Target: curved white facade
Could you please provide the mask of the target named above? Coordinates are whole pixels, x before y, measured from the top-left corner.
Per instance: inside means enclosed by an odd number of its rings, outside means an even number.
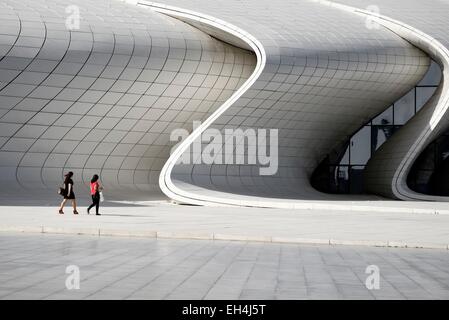
[[[197,204],[226,204],[277,207],[291,206],[305,201],[349,198],[321,193],[310,187],[310,176],[327,153],[338,148],[362,125],[410,90],[425,75],[430,63],[429,55],[444,65],[444,45],[424,31],[419,36],[396,21],[378,21],[382,26],[369,25],[366,16],[372,13],[323,1],[228,1],[221,3],[204,0],[166,0],[158,2],[138,1],[138,6],[116,1],[81,0],[69,3],[80,8],[80,29],[67,27],[67,5],[58,1],[42,0],[25,3],[7,0],[1,4],[0,71],[0,168],[4,190],[13,188],[54,189],[65,171],[74,171],[78,181],[88,181],[93,173],[99,173],[107,188],[121,190],[122,199],[137,192],[144,198],[148,192],[160,189],[176,201]],[[423,197],[398,196],[405,180],[397,172],[407,172],[420,151],[443,129],[445,88],[423,110],[378,151],[368,167],[368,187],[373,193],[406,199]],[[186,153],[195,152],[191,147],[207,128],[222,132],[227,129],[278,129],[278,169],[274,175],[260,175],[260,164],[175,164]],[[170,134],[179,127],[192,133],[170,156]],[[425,128],[435,108],[443,110],[431,131]],[[192,131],[192,121],[201,121],[202,125]],[[419,139],[414,134],[420,131],[424,136]]]
[[[309,182],[312,172],[328,152],[342,143],[362,124],[405,93],[422,78],[428,66],[427,57],[386,28],[369,29],[366,25],[366,19],[355,14],[320,3],[302,2],[300,6],[286,0],[281,7],[276,3],[255,1],[228,3],[230,7],[241,8],[242,16],[235,12],[227,11],[219,5],[203,2],[165,1],[167,13],[174,16],[195,12],[201,19],[215,21],[209,17],[215,17],[247,32],[260,41],[266,56],[266,64],[262,73],[253,86],[208,127],[222,131],[228,128],[279,128],[279,170],[275,176],[260,176],[258,166],[242,165],[177,165],[170,173],[160,177],[170,190],[168,194],[176,200],[199,204],[224,203],[242,205],[269,206],[291,206],[299,201],[337,199],[343,197],[319,193],[311,187]],[[280,26],[266,24],[270,19],[281,21]],[[384,45],[372,45],[373,38]],[[146,3],[160,9],[160,4]],[[324,21],[317,27],[314,20]],[[202,14],[194,8],[201,8]],[[305,37],[306,33],[314,36]]]
[[[177,128],[191,129],[193,120],[204,120],[238,89],[253,71],[256,61],[253,53],[225,44],[178,20],[117,1],[77,1],[69,3],[79,9],[79,29],[69,30],[66,23],[70,23],[67,4],[57,1],[31,1],[25,5],[20,1],[2,2],[1,37],[3,56],[0,62],[1,85],[0,96],[0,150],[1,178],[6,192],[17,185],[30,189],[53,188],[60,182],[63,172],[74,171],[76,181],[89,181],[92,174],[98,173],[108,189],[123,189],[128,196],[141,190],[143,198],[150,190],[158,190],[158,177],[173,144],[169,142],[170,132]]]
[[[421,49],[438,62],[443,71],[443,79],[438,90],[418,114],[413,118],[375,153],[368,165],[366,174],[368,191],[403,200],[431,200],[448,201],[449,197],[439,197],[420,194],[411,190],[407,185],[407,176],[414,162],[427,145],[449,128],[449,85],[444,79],[448,78],[449,58],[449,38],[444,30],[448,28],[447,15],[449,4],[442,1],[436,1],[431,3],[415,1],[410,6],[410,1],[396,1],[392,3],[385,1],[375,1],[380,11],[377,15],[379,23],[389,28]],[[371,4],[371,1],[348,1],[336,1],[361,9]],[[363,9],[362,14],[374,15]]]

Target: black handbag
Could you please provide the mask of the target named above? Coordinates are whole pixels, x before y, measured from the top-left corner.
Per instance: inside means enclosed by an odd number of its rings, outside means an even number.
[[[64,196],[65,196],[65,188],[61,187],[59,187],[58,192],[59,195]]]

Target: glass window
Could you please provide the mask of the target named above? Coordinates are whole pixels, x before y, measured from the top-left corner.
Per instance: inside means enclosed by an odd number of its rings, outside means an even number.
[[[335,171],[336,191],[338,193],[349,193],[349,166],[338,166]]]
[[[394,124],[398,125],[402,125],[406,123],[415,113],[415,89],[413,89],[409,92],[403,97],[397,101],[394,105]]]
[[[380,125],[393,124],[393,106],[391,106],[377,117],[373,119],[372,124],[376,125]]]
[[[419,82],[418,86],[438,86],[441,80],[441,70],[439,66],[436,62],[432,61],[427,73],[426,74],[423,79]]]
[[[371,155],[370,144],[371,146],[371,133],[370,126],[365,126],[354,135],[351,140],[350,145],[351,150],[350,151],[350,163],[354,165],[362,165],[366,164],[369,159]]]
[[[340,164],[344,165],[348,165],[349,163],[349,145],[346,149],[344,154],[340,162]]]
[[[437,147],[436,153],[438,156],[438,162],[442,162],[449,158],[449,141],[448,136],[444,135],[442,136],[436,140],[436,143],[435,143]]]
[[[340,157],[341,153],[335,153],[333,160],[329,154],[328,163],[328,175],[325,177],[328,182],[327,190],[333,193],[348,193],[357,194],[363,192],[363,173],[366,164],[374,152],[398,130],[403,125],[412,118],[417,111],[425,105],[435,92],[442,78],[441,68],[436,62],[432,61],[426,74],[417,86],[411,90],[383,112],[374,118],[361,129],[352,136],[349,141],[349,146],[341,149],[343,153],[339,165],[335,165],[336,160]],[[413,182],[413,186],[424,186],[427,188],[428,181],[433,171],[433,167],[438,164],[447,165],[447,176],[449,176],[449,130],[446,138],[447,143],[439,142],[438,147],[438,159],[434,159],[435,146],[429,147],[426,152],[430,154],[427,159],[418,160],[420,167],[415,170],[417,174],[409,176],[409,180]],[[449,196],[449,186],[447,192]]]
[[[351,166],[350,169],[350,193],[353,194],[359,194],[363,193],[363,171],[365,168],[365,166]]]
[[[371,141],[371,149],[373,153],[387,140],[391,137],[394,132],[394,127],[392,126],[372,126],[371,131],[372,140]]]
[[[431,97],[436,90],[436,88],[434,87],[417,87],[416,90],[416,109],[417,111],[421,109],[427,102]]]

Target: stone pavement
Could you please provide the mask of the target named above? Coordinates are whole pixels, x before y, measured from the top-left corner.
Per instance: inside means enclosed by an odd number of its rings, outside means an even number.
[[[229,241],[212,241],[107,237],[62,235],[0,233],[0,299],[449,299],[449,254],[447,250],[429,249],[413,249],[285,244]],[[78,266],[80,273],[80,290],[70,290],[66,289],[66,268],[70,265]],[[366,269],[370,264],[379,267],[380,281],[378,290],[369,290],[365,284],[367,278]]]
[[[85,206],[79,208],[80,216],[72,215],[70,206],[65,208],[66,215],[57,214],[57,202],[36,206],[32,206],[22,201],[15,206],[7,205],[0,206],[0,231],[31,232],[125,236],[219,240],[262,241],[266,242],[289,243],[337,244],[379,246],[448,249],[449,241],[449,215],[405,212],[386,212],[314,210],[254,208],[236,207],[206,207],[175,205],[164,200],[143,202],[108,202],[101,209],[102,216],[86,215]]]

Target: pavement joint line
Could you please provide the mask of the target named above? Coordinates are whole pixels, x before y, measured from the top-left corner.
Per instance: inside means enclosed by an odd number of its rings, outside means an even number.
[[[136,231],[109,229],[49,227],[41,226],[37,227],[23,226],[0,226],[0,232],[38,233],[47,234],[91,235],[100,237],[104,236],[123,237],[134,237],[158,239],[174,239],[197,240],[237,241],[246,242],[305,244],[323,245],[336,246],[334,245],[355,246],[382,247],[399,248],[428,249],[436,249],[449,250],[449,244],[435,244],[429,243],[392,241],[372,240],[351,240],[300,238],[271,236],[245,236],[232,234],[212,233],[200,233],[178,232],[143,230]]]
[[[443,215],[449,215],[449,210],[444,209],[432,208],[405,207],[389,206],[380,206],[353,204],[333,204],[311,203],[305,202],[303,203],[282,203],[279,208],[287,209],[291,209],[312,210],[310,211],[321,210],[346,211],[351,212],[361,212],[392,213],[403,213],[420,214]],[[236,207],[241,207],[238,205],[233,205]]]
[[[388,213],[402,213],[436,215],[449,215],[449,210],[444,209],[432,208],[407,207],[393,206],[385,205],[387,206],[375,206],[368,204],[356,204],[352,203],[346,204],[328,204],[320,203],[299,202],[295,203],[281,203],[279,208],[288,209],[298,209],[311,211],[328,210],[354,212],[365,213],[365,212]],[[228,204],[216,203],[213,207],[233,208],[238,207],[255,208],[251,205],[244,205]],[[184,203],[173,201],[166,203],[169,205],[174,205],[178,206]],[[272,207],[259,205],[255,207],[272,209]],[[376,201],[367,201],[371,203]],[[118,201],[110,201],[114,203]]]

